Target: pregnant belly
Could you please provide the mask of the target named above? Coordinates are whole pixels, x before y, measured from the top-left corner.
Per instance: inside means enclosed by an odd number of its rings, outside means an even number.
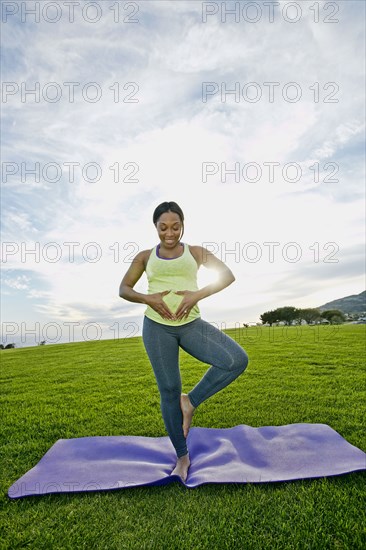
[[[182,295],[175,294],[173,290],[169,293],[162,297],[164,301],[167,305],[172,313],[176,312],[184,296]]]

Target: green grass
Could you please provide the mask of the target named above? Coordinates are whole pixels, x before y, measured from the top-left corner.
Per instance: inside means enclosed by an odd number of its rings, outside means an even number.
[[[0,548],[65,549],[269,549],[360,549],[366,547],[365,486],[366,472],[355,472],[341,476],[276,483],[250,484],[209,484],[189,490],[178,482],[162,487],[141,487],[102,492],[42,495],[10,500],[6,491],[16,480],[33,467],[58,439],[100,435],[142,435],[154,437],[167,435],[161,415],[158,389],[141,337],[128,339],[75,343],[5,350],[1,352],[2,452],[3,461],[1,485],[2,531]],[[328,424],[352,444],[366,451],[365,416],[365,324],[339,326],[272,328],[267,327],[225,331],[243,346],[249,356],[248,370],[229,386],[206,401],[196,410],[192,426],[224,428],[244,423],[254,427],[304,422]],[[208,367],[180,349],[183,391],[187,392],[195,385]]]

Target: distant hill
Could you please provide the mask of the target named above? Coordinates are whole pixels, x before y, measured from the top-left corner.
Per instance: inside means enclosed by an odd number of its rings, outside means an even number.
[[[344,313],[362,313],[366,312],[366,290],[357,295],[352,295],[337,299],[320,306],[317,308],[322,311],[330,309],[338,309]]]

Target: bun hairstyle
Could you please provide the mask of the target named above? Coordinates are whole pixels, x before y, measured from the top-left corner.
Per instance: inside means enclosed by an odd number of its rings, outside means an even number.
[[[162,214],[166,212],[173,212],[179,215],[182,225],[182,233],[179,239],[181,239],[184,233],[184,215],[182,210],[176,202],[172,201],[167,201],[169,202],[164,202],[158,205],[154,211],[153,216],[153,222],[155,226],[156,226],[159,219]]]

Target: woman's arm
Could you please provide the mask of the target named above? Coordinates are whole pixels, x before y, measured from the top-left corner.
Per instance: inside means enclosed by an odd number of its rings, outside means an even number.
[[[235,279],[235,277],[230,269],[220,260],[209,251],[203,247],[197,246],[196,250],[199,261],[199,265],[203,265],[208,268],[218,271],[219,275],[218,280],[196,291],[187,291],[189,290],[176,291],[176,294],[184,296],[176,312],[176,319],[179,320],[187,318],[192,307],[200,300],[220,291],[231,284]]]
[[[220,291],[228,286],[235,281],[235,277],[231,270],[226,266],[226,264],[219,259],[213,254],[204,247],[196,247],[199,251],[200,257],[200,263],[209,269],[212,269],[219,272],[218,280],[208,285],[197,291],[199,296],[199,300],[209,296]]]
[[[120,297],[132,302],[142,303],[146,303],[146,295],[135,291],[133,288],[140,278],[145,270],[144,259],[144,251],[141,251],[136,255],[131,264],[131,265],[121,281],[119,289],[119,295]]]

